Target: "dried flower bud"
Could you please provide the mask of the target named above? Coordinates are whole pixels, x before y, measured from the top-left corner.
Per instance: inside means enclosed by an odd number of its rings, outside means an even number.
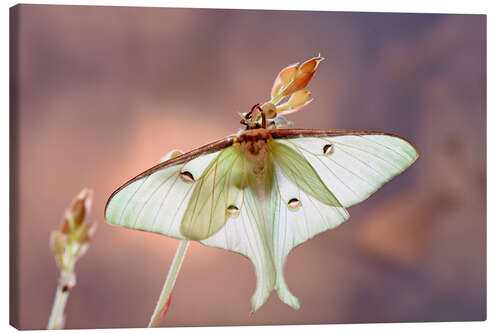
[[[81,224],[75,232],[74,237],[75,241],[81,244],[85,243],[87,239],[89,230],[91,225],[87,222],[85,222]]]
[[[61,230],[64,234],[68,234],[74,232],[81,224],[84,220],[87,214],[89,214],[92,202],[92,191],[88,189],[83,189],[77,196],[74,200],[70,207],[66,209],[63,217],[63,221],[62,225]]]
[[[84,220],[86,211],[85,210],[85,205],[83,200],[77,200],[72,208],[74,226],[78,228],[79,226],[83,221]]]
[[[305,62],[301,65],[300,66],[299,71],[302,73],[312,73],[316,71],[319,64],[324,58],[320,56],[313,58]]]
[[[87,233],[87,238],[86,236],[85,242],[87,243],[93,239],[97,228],[97,223],[92,223]]]
[[[76,231],[74,237],[75,241],[82,245],[87,243],[91,241],[93,239],[96,229],[97,225],[96,223],[92,223],[84,222]]]
[[[67,209],[66,209],[63,217],[63,221],[61,229],[61,232],[65,234],[69,234],[70,232],[70,222],[72,219],[73,218],[71,212]]]
[[[86,215],[90,212],[92,197],[92,191],[84,188],[78,195],[75,201],[72,206],[71,211],[73,218],[74,225],[77,229],[85,218]]]
[[[309,104],[312,101],[311,92],[307,90],[301,90],[292,94],[292,95],[286,103],[282,104],[277,107],[277,112],[284,115],[292,113],[297,111]]]
[[[296,63],[288,66],[281,70],[274,82],[273,86],[271,90],[271,99],[275,98],[280,93],[280,89],[281,89],[290,83],[295,77],[299,69],[298,63]]]
[[[283,95],[287,96],[301,89],[305,88],[312,78],[316,72],[319,64],[325,58],[319,56],[309,60],[305,62],[300,66],[292,83],[283,91]]]
[[[275,105],[269,102],[264,104],[261,107],[266,118],[266,119],[270,119],[275,118],[277,114],[277,110]]]
[[[57,255],[61,255],[64,253],[67,242],[67,237],[62,232],[55,230],[51,232],[50,239],[50,246],[53,253]]]
[[[66,249],[67,243],[68,240],[66,235],[59,231],[56,231],[56,230],[51,232],[50,239],[50,247],[55,257],[57,265],[62,268],[63,266],[63,256]]]
[[[70,262],[74,260],[81,255],[84,251],[83,247],[88,245],[95,231],[96,224],[91,224],[84,221],[90,211],[92,200],[92,191],[88,189],[83,189],[73,201],[69,208],[66,209],[63,218],[63,222],[60,230],[51,232],[50,241],[50,245],[56,259],[57,263],[61,269],[66,269],[71,266]]]
[[[89,243],[85,243],[81,245],[78,253],[77,259],[78,259],[84,255],[87,251],[88,249]]]

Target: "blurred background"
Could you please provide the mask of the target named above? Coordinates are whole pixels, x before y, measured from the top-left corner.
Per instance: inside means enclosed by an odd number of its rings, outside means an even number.
[[[360,205],[350,208],[351,219],[336,229],[324,233],[296,248],[288,258],[285,274],[290,289],[303,303],[299,312],[282,303],[274,292],[262,308],[250,317],[250,298],[256,286],[252,264],[240,255],[194,243],[189,247],[163,326],[294,324],[486,320],[486,16],[462,15],[272,11],[33,5],[23,5],[12,8],[15,49],[12,152],[16,169],[14,176],[13,248],[12,313],[21,329],[43,329],[47,324],[59,273],[49,246],[50,231],[59,228],[63,211],[84,186],[95,190],[90,220],[98,223],[97,233],[86,255],[76,264],[77,283],[68,300],[66,328],[146,327],[179,241],[164,236],[111,226],[104,222],[104,205],[110,194],[127,180],[155,164],[165,153],[176,148],[186,151],[238,131],[238,112],[246,112],[253,104],[267,100],[275,75],[285,66],[320,54],[326,58],[309,86],[315,99],[309,107],[289,117],[297,127],[335,129],[366,129],[393,132],[408,138],[421,153],[416,163]]]

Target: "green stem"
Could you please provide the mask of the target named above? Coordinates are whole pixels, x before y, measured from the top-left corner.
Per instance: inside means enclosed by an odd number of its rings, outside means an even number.
[[[172,291],[181,266],[187,249],[189,244],[189,240],[181,240],[178,247],[174,258],[172,262],[167,276],[161,293],[159,298],[155,309],[150,320],[148,327],[158,327],[162,320],[168,308]]]

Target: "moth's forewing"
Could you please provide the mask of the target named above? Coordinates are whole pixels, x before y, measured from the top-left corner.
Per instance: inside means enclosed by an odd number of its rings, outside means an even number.
[[[180,232],[180,225],[183,214],[183,209],[186,209],[195,184],[194,177],[198,177],[211,162],[221,150],[233,144],[233,137],[227,137],[163,162],[145,171],[127,182],[115,191],[108,200],[105,210],[105,218],[109,223],[136,229],[160,233],[168,236],[183,239],[187,237]]]
[[[323,182],[344,207],[349,207],[364,200],[386,182],[402,172],[418,158],[418,154],[415,148],[405,139],[394,134],[374,131],[326,130],[304,129],[287,129],[270,129],[270,133],[276,141],[287,145],[293,148],[304,157],[319,176]]]
[[[272,137],[276,139],[280,139],[284,138],[287,139],[301,137],[330,137],[348,135],[382,135],[394,137],[401,139],[405,141],[411,146],[407,139],[396,134],[385,132],[370,130],[327,130],[317,129],[295,128],[279,128],[277,129],[270,129],[269,132]]]

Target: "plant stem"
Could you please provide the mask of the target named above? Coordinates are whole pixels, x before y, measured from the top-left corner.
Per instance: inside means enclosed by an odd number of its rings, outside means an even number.
[[[71,288],[74,283],[74,274],[72,269],[69,271],[61,271],[61,273],[58,284],[54,301],[52,308],[51,313],[47,327],[47,329],[64,329],[64,314],[65,308],[69,295]]]
[[[148,327],[158,327],[162,320],[165,314],[168,309],[173,288],[185,255],[187,249],[189,244],[189,240],[180,240],[175,256],[172,262],[167,276],[161,293],[159,298],[155,309],[150,320]]]

